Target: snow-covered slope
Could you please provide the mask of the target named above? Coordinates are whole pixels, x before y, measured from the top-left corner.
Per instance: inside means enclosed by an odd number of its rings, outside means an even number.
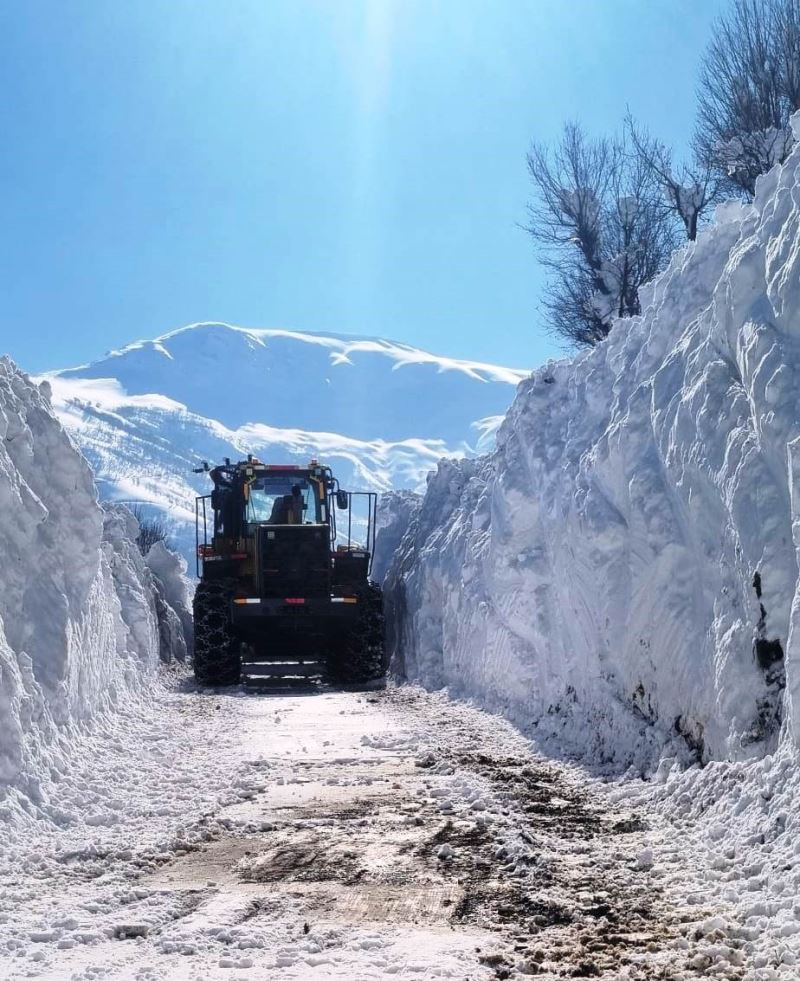
[[[185,655],[186,646],[179,616],[186,611],[180,567],[155,556],[153,573],[132,541],[139,529],[131,513],[118,506],[100,507],[90,469],[53,414],[46,382],[38,388],[6,358],[0,358],[0,659],[0,819],[22,808],[47,812],[44,784],[58,766],[58,751],[70,724],[87,718],[139,688],[162,656]]]
[[[186,554],[193,548],[194,494],[207,491],[207,479],[190,473],[201,459],[218,460],[251,452],[275,462],[303,462],[316,455],[333,466],[344,485],[382,490],[419,487],[442,455],[470,453],[491,444],[500,413],[505,411],[524,372],[444,358],[384,340],[241,328],[219,323],[195,324],[159,338],[134,344],[91,364],[48,375],[57,412],[95,469],[104,498],[150,501],[170,512]]]
[[[272,329],[248,329],[221,323],[200,323],[179,329],[151,341],[138,342],[88,365],[59,372],[61,379],[115,379],[129,396],[159,394],[186,406],[188,410],[235,430],[252,423],[264,423],[278,430],[341,433],[359,441],[399,441],[410,438],[433,439],[452,445],[476,440],[470,424],[504,411],[525,372],[438,356],[386,340]]]
[[[622,763],[645,759],[669,742],[685,756],[736,759],[761,754],[776,744],[780,730],[800,736],[800,599],[796,550],[800,534],[800,149],[762,180],[753,206],[727,205],[700,239],[677,253],[665,273],[645,292],[642,317],[618,323],[607,342],[572,361],[548,364],[523,383],[489,457],[440,466],[389,576],[396,667],[411,678],[473,696],[550,736],[564,749]]]

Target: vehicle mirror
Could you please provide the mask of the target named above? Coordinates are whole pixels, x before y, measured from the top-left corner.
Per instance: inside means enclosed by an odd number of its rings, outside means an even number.
[[[347,491],[341,490],[336,491],[336,503],[339,510],[347,510],[349,506],[349,496]]]

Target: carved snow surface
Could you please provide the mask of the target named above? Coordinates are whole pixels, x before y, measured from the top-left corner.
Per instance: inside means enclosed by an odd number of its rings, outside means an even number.
[[[683,759],[741,759],[770,752],[781,736],[800,737],[800,598],[797,561],[800,409],[800,151],[760,180],[753,206],[730,204],[719,208],[714,224],[674,256],[668,269],[642,293],[642,316],[617,322],[608,340],[575,359],[548,364],[523,382],[497,437],[496,451],[480,460],[442,463],[389,573],[387,588],[396,668],[400,673],[503,711],[567,751],[620,766],[647,763],[670,745]]]
[[[180,595],[181,581],[173,569],[159,569],[160,585],[133,542],[139,528],[131,513],[119,506],[100,508],[91,470],[53,415],[49,402],[49,385],[37,386],[7,358],[0,358],[0,661],[0,819],[47,807],[47,781],[58,772],[62,752],[75,725],[143,688],[161,658],[185,655],[186,644],[178,617],[170,604]]]

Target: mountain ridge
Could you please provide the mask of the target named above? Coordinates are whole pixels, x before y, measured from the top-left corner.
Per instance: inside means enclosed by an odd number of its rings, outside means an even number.
[[[235,429],[252,422],[265,422],[278,428],[341,432],[362,440],[385,439],[396,442],[411,436],[457,442],[470,439],[469,424],[507,409],[515,386],[527,373],[521,370],[435,355],[421,349],[387,340],[294,331],[281,328],[245,328],[210,320],[182,327],[150,340],[138,340],[85,365],[48,372],[42,377],[66,379],[116,379],[128,396],[155,394],[169,397],[190,410]]]
[[[205,479],[190,472],[199,462],[255,453],[263,459],[296,464],[316,455],[333,465],[343,484],[364,490],[421,489],[440,458],[467,456],[487,449],[524,371],[442,357],[385,339],[290,331],[280,328],[243,328],[209,320],[182,327],[150,340],[139,340],[83,366],[52,371],[38,377],[50,386],[54,410],[95,470],[103,499],[144,501],[167,515],[180,548],[189,560],[193,551],[193,510],[195,494],[206,492]]]
[[[334,341],[344,345],[357,346],[364,342],[377,343],[387,348],[425,355],[437,360],[449,362],[458,365],[516,376],[517,382],[529,374],[529,370],[508,368],[491,363],[465,358],[454,358],[433,353],[424,348],[374,335],[280,327],[263,328],[233,324],[228,321],[195,321],[152,338],[141,338],[122,347],[108,350],[101,357],[81,365],[51,372],[57,374],[84,369],[146,345],[155,345],[201,328],[222,327],[231,331],[264,338],[269,337],[287,336],[310,340]]]

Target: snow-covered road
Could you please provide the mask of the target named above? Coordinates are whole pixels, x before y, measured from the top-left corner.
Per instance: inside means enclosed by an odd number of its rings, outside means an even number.
[[[687,912],[684,882],[691,877],[684,840],[653,814],[620,810],[603,787],[569,765],[542,759],[510,725],[494,717],[411,687],[371,693],[335,692],[283,695],[200,692],[180,678],[167,691],[160,687],[134,712],[117,717],[84,741],[78,761],[65,768],[49,805],[54,824],[23,824],[0,849],[0,978],[155,979],[255,978],[313,979],[569,977],[641,978],[742,977],[742,941],[725,937],[725,956],[710,956],[718,923],[696,898]]]

